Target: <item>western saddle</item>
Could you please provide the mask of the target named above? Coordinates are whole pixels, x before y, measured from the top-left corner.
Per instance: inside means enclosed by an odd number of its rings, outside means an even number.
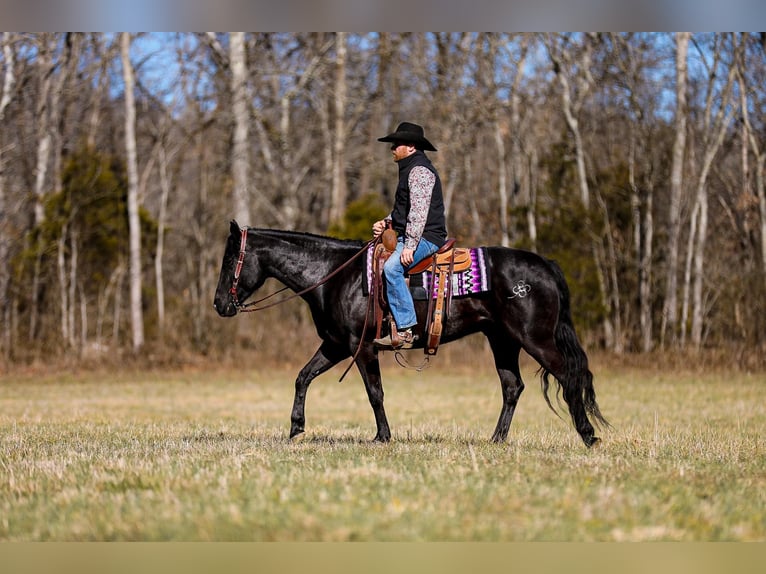
[[[426,287],[428,300],[428,312],[424,332],[428,335],[423,351],[428,355],[435,355],[438,349],[444,320],[447,315],[452,296],[452,274],[469,269],[471,264],[469,249],[454,248],[455,238],[449,238],[437,252],[416,263],[407,273],[409,277],[431,270],[432,284]],[[379,242],[375,246],[373,256],[372,288],[369,296],[374,298],[374,314],[376,325],[376,338],[380,338],[384,314],[390,326],[392,344],[396,348],[400,339],[384,293],[383,265],[395,250],[397,241],[396,232],[389,228],[384,231]],[[437,296],[433,297],[433,282],[437,284]]]

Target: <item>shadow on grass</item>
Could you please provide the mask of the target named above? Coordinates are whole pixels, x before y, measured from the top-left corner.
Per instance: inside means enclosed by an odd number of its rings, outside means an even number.
[[[452,436],[437,434],[412,435],[394,436],[389,443],[377,441],[367,435],[355,433],[310,432],[299,435],[291,439],[286,433],[273,433],[254,430],[245,432],[231,431],[202,431],[182,436],[181,440],[186,443],[202,444],[247,442],[268,445],[316,445],[320,446],[335,445],[343,445],[384,446],[392,444],[405,444],[418,445],[441,444],[478,445],[493,444],[489,439],[477,436]]]

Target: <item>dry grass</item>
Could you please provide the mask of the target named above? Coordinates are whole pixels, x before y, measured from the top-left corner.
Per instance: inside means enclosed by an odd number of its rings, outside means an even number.
[[[506,445],[488,443],[500,406],[499,385],[489,364],[476,377],[452,365],[440,364],[420,374],[398,369],[387,356],[384,371],[387,409],[394,438],[387,446],[369,442],[376,429],[359,376],[353,373],[338,385],[339,368],[319,378],[308,393],[306,438],[298,443],[287,440],[294,371],[224,370],[220,371],[7,375],[0,383],[0,540],[118,540],[525,541],[766,540],[766,479],[764,391],[764,375],[652,371],[637,367],[596,366],[596,386],[603,413],[615,424],[600,449],[587,451],[565,415],[562,421],[547,409],[535,380],[533,364],[525,368],[527,385]]]

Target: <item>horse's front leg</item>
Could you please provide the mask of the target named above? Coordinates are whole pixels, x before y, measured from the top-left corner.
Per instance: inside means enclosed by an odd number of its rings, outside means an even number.
[[[391,438],[391,434],[383,404],[384,394],[381,377],[379,361],[377,353],[370,345],[365,345],[355,361],[364,382],[366,391],[375,416],[377,431],[374,440],[380,442],[388,442]]]
[[[309,385],[315,378],[350,355],[331,343],[325,341],[306,365],[301,370],[295,382],[295,395],[292,409],[290,436],[291,440],[305,431],[305,400]]]

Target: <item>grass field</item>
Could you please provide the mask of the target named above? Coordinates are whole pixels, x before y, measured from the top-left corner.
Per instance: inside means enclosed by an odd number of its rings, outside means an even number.
[[[525,370],[526,386],[506,445],[488,443],[500,409],[499,383],[490,364],[480,367],[478,376],[439,364],[421,373],[403,370],[384,356],[386,404],[393,435],[391,444],[373,444],[374,420],[359,376],[354,371],[339,385],[341,367],[317,379],[308,393],[306,438],[295,443],[287,440],[295,370],[262,372],[254,369],[183,372],[16,374],[0,378],[0,541],[178,540],[333,541],[766,541],[766,379],[763,374],[671,372],[593,365],[600,406],[615,428],[601,432],[603,446],[587,451],[565,414],[560,420],[545,406],[532,363]]]

